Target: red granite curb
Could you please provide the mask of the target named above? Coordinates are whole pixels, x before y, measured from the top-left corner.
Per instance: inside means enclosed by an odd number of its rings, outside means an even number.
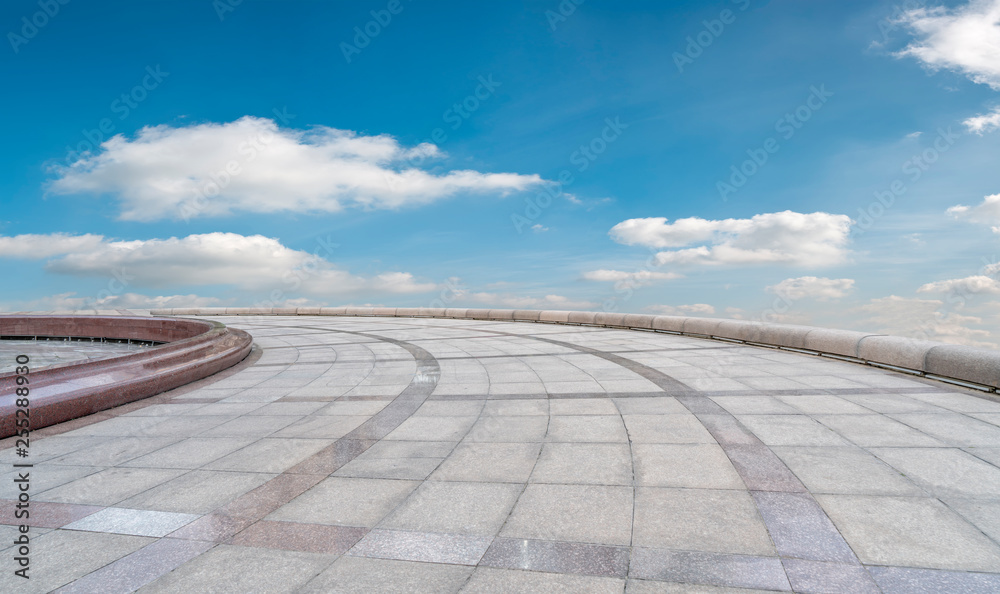
[[[30,429],[38,429],[146,398],[203,378],[235,365],[249,355],[253,338],[247,333],[216,322],[184,319],[116,316],[0,316],[0,336],[90,337],[167,343],[156,347],[117,357],[49,367],[28,373]],[[15,421],[18,384],[14,373],[0,374],[0,438],[16,435]]]

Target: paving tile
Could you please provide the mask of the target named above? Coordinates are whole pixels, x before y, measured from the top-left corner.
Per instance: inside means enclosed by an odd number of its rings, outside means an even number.
[[[778,399],[803,413],[810,415],[857,415],[872,414],[871,410],[834,395],[820,395],[798,396],[778,395]]]
[[[852,564],[828,563],[798,559],[784,559],[783,563],[789,580],[793,589],[797,592],[823,593],[836,594],[847,592],[862,594],[879,594],[880,590],[866,569],[857,563]]]
[[[632,542],[634,546],[751,555],[776,555],[765,525],[757,514],[757,508],[749,493],[742,491],[640,487],[636,491],[634,528]]]
[[[630,439],[620,416],[604,416],[592,415],[590,416],[554,416],[550,418],[548,432],[546,437],[548,441],[573,442],[626,442]]]
[[[381,458],[355,459],[333,472],[331,476],[366,478],[389,479],[420,480],[427,479],[441,464],[445,460],[441,458],[411,458]]]
[[[36,500],[54,502],[109,506],[184,474],[186,470],[130,468],[109,468],[47,491],[35,497]]]
[[[621,594],[625,581],[615,578],[586,576],[492,568],[488,567],[479,567],[473,573],[466,586],[462,589],[462,593],[525,592],[544,592],[556,594]]]
[[[129,594],[212,548],[215,543],[189,541],[164,538],[156,541],[57,590],[58,594],[87,594],[95,592],[106,594]]]
[[[32,472],[28,469],[15,469],[0,475],[0,498],[16,500],[20,492],[18,483],[13,482],[23,473],[28,470],[30,475],[31,494],[41,494],[48,490],[89,475],[105,469],[103,467],[83,466],[65,466],[50,464],[44,464],[44,471],[40,473],[36,471]]]
[[[190,593],[211,584],[213,592],[243,593],[248,592],[294,592],[336,559],[331,555],[227,545],[219,545],[139,590],[142,594],[167,592]]]
[[[1000,447],[1000,428],[990,424],[956,413],[933,414],[919,413],[902,413],[889,415],[893,418],[931,436],[953,445],[985,447]]]
[[[586,484],[613,485],[631,485],[633,480],[631,452],[627,444],[607,443],[563,443],[556,442],[545,444],[531,474],[531,482],[539,483]]]
[[[881,415],[817,415],[812,417],[848,440],[862,447],[890,447],[894,446],[917,447],[933,447],[947,445],[939,440],[929,436],[902,423]]]
[[[503,537],[549,540],[618,545],[626,545],[631,542],[632,522],[632,489],[628,487],[584,485],[529,484],[525,489],[500,533]]]
[[[992,573],[966,573],[902,567],[872,567],[868,569],[884,594],[908,594],[916,592],[937,593],[961,592],[967,594],[989,594],[1000,591],[1000,574]]]
[[[492,536],[480,536],[374,529],[358,542],[347,554],[351,556],[463,565],[474,565],[478,563],[492,540]]]
[[[861,448],[848,446],[844,447],[774,447],[774,451],[812,493],[886,495],[919,496],[928,494],[898,471]]]
[[[858,564],[858,560],[822,509],[810,494],[755,491],[752,495],[778,553],[783,557],[829,562]]]
[[[462,442],[431,476],[431,480],[456,481],[508,482],[523,483],[527,481],[538,458],[541,444],[537,443],[490,443]]]
[[[979,531],[936,499],[912,497],[892,497],[837,495],[816,495],[817,500],[863,563],[868,564],[995,572],[1000,571],[1000,548]]]
[[[301,593],[317,593],[340,592],[348,594],[394,593],[419,594],[446,594],[458,592],[466,582],[474,568],[467,566],[345,556],[339,559],[303,587]]]
[[[231,542],[234,545],[337,555],[343,554],[353,546],[368,532],[366,528],[299,523],[295,522],[260,521],[251,525],[234,537]]]
[[[711,399],[731,414],[736,415],[786,414],[802,414],[802,411],[772,396],[762,394],[749,396],[712,396]]]
[[[285,471],[326,447],[331,441],[320,439],[264,438],[202,467],[206,470],[215,470],[276,473]]]
[[[54,530],[32,539],[30,560],[29,581],[13,574],[13,570],[0,572],[0,592],[49,592],[92,572],[151,543],[155,540],[145,537],[64,530]],[[5,565],[11,567],[9,560]]]
[[[364,460],[375,458],[446,458],[457,445],[458,441],[379,441],[359,455],[358,459]]]
[[[635,415],[646,414],[650,415],[667,414],[684,414],[689,411],[675,399],[666,395],[652,397],[628,398],[615,398],[614,400],[621,414],[626,415]]]
[[[16,514],[22,508],[18,508],[18,500],[0,500],[0,524],[7,525],[26,525],[39,528],[59,528],[101,510],[103,506],[82,505],[67,503],[55,503],[39,501],[29,501],[29,514],[28,518],[18,518]]]
[[[973,497],[995,499],[1000,495],[1000,469],[956,448],[871,448],[872,453],[899,471],[927,491],[939,497]]]
[[[140,457],[129,460],[120,465],[128,467],[164,468],[194,469],[214,461],[246,446],[254,442],[254,438],[189,438],[172,444]]]
[[[802,415],[738,415],[737,419],[761,439],[763,443],[769,446],[844,446],[850,444],[831,430],[825,427],[812,418]]]
[[[995,498],[989,500],[977,499],[969,499],[950,497],[943,500],[946,505],[995,541],[1000,542],[1000,502]]]
[[[323,480],[311,489],[282,506],[268,516],[269,520],[370,527],[375,525],[400,504],[420,483],[416,481],[390,480],[337,477],[333,477]]]
[[[751,446],[735,445],[724,447],[727,455],[748,489],[752,490],[794,492],[804,492],[805,488],[799,480],[774,452],[766,446]]]
[[[118,504],[122,507],[170,512],[205,514],[225,505],[236,498],[260,486],[275,476],[274,474],[233,472],[223,471],[192,471],[123,501]]]
[[[471,429],[465,439],[471,442],[540,442],[544,440],[549,426],[549,418],[545,416],[530,415],[521,416],[491,415],[481,417]]]
[[[475,535],[495,535],[507,518],[522,489],[521,485],[502,483],[475,483],[426,481],[421,485],[392,513],[379,524],[379,528]]]
[[[59,465],[90,466],[114,466],[158,450],[179,441],[179,437],[145,437],[123,436],[110,439],[92,447],[81,449],[64,455],[49,461],[50,464]],[[35,452],[32,445],[32,454]]]
[[[762,557],[695,552],[671,551],[637,547],[632,552],[630,574],[633,578],[741,588],[756,588],[765,590],[791,591],[790,586],[780,560],[776,557]]]
[[[536,415],[547,416],[549,413],[549,401],[547,400],[495,400],[487,401],[482,412],[482,416],[527,416]]]
[[[634,443],[715,443],[715,440],[693,414],[655,415],[622,415],[628,431],[628,438]]]
[[[197,519],[198,515],[190,514],[130,509],[117,507],[109,507],[67,525],[63,529],[143,536],[162,537]]]
[[[423,417],[412,417],[404,421],[394,430],[385,437],[386,440],[426,441],[439,440],[461,440],[476,421],[477,417],[473,416],[438,417]]]
[[[629,549],[625,547],[616,547],[552,541],[496,538],[481,561],[480,566],[500,568],[623,578],[627,576],[629,563]]]
[[[613,401],[609,398],[602,398],[598,399],[587,399],[583,400],[569,399],[554,399],[550,401],[550,415],[613,415],[618,416],[619,412]]]
[[[637,444],[633,445],[635,464],[635,484],[641,486],[654,486],[717,489],[745,489],[744,483],[730,461],[724,450],[719,445],[703,444],[657,444]]]

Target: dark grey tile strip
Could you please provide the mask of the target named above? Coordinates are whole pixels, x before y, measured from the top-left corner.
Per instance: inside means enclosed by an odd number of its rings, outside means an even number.
[[[965,572],[898,567],[868,567],[869,571],[881,589],[886,594],[912,594],[916,593],[937,594],[994,594],[1000,591],[1000,574]]]
[[[784,559],[783,564],[794,592],[841,592],[855,594],[879,594],[881,591],[864,567],[855,564],[829,563],[797,559]]]
[[[742,588],[787,591],[791,588],[780,560],[775,557],[763,557],[695,552],[683,552],[635,547],[632,552],[629,578]]]
[[[162,538],[134,552],[55,591],[60,594],[89,594],[97,592],[104,594],[128,594],[152,582],[215,546],[215,542],[210,542]]]
[[[571,574],[625,578],[628,574],[629,560],[629,548],[578,543],[502,538],[496,538],[480,562],[480,566]]]
[[[860,563],[834,525],[811,495],[803,493],[753,491],[752,495],[781,557],[851,564],[861,570]]]

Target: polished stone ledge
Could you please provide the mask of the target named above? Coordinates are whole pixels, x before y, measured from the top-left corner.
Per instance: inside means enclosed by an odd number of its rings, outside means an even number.
[[[242,361],[252,349],[252,338],[247,332],[227,327],[219,322],[170,318],[115,316],[68,316],[0,315],[0,336],[65,336],[138,340],[165,344],[110,358],[58,365],[35,370],[28,364],[30,426],[33,430],[88,415],[160,393],[206,377]],[[16,430],[18,376],[14,373],[0,374],[0,438],[13,436]]]
[[[793,350],[898,370],[995,393],[1000,387],[1000,351],[990,350],[880,334],[804,326],[709,318],[573,311],[488,309],[421,308],[304,307],[300,308],[180,308],[151,310],[151,315],[190,316],[260,315],[283,316],[297,315],[453,318],[498,321],[542,322],[657,331]]]

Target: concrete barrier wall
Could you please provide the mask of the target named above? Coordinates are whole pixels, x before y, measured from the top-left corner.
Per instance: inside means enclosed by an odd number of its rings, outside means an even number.
[[[861,363],[894,368],[938,379],[968,383],[993,392],[1000,388],[1000,351],[967,347],[887,335],[804,326],[708,318],[570,311],[530,310],[398,308],[226,308],[166,309],[152,310],[152,315],[203,315],[210,316],[233,315],[313,315],[446,318],[575,324],[666,332],[809,352],[817,355],[834,356]]]

